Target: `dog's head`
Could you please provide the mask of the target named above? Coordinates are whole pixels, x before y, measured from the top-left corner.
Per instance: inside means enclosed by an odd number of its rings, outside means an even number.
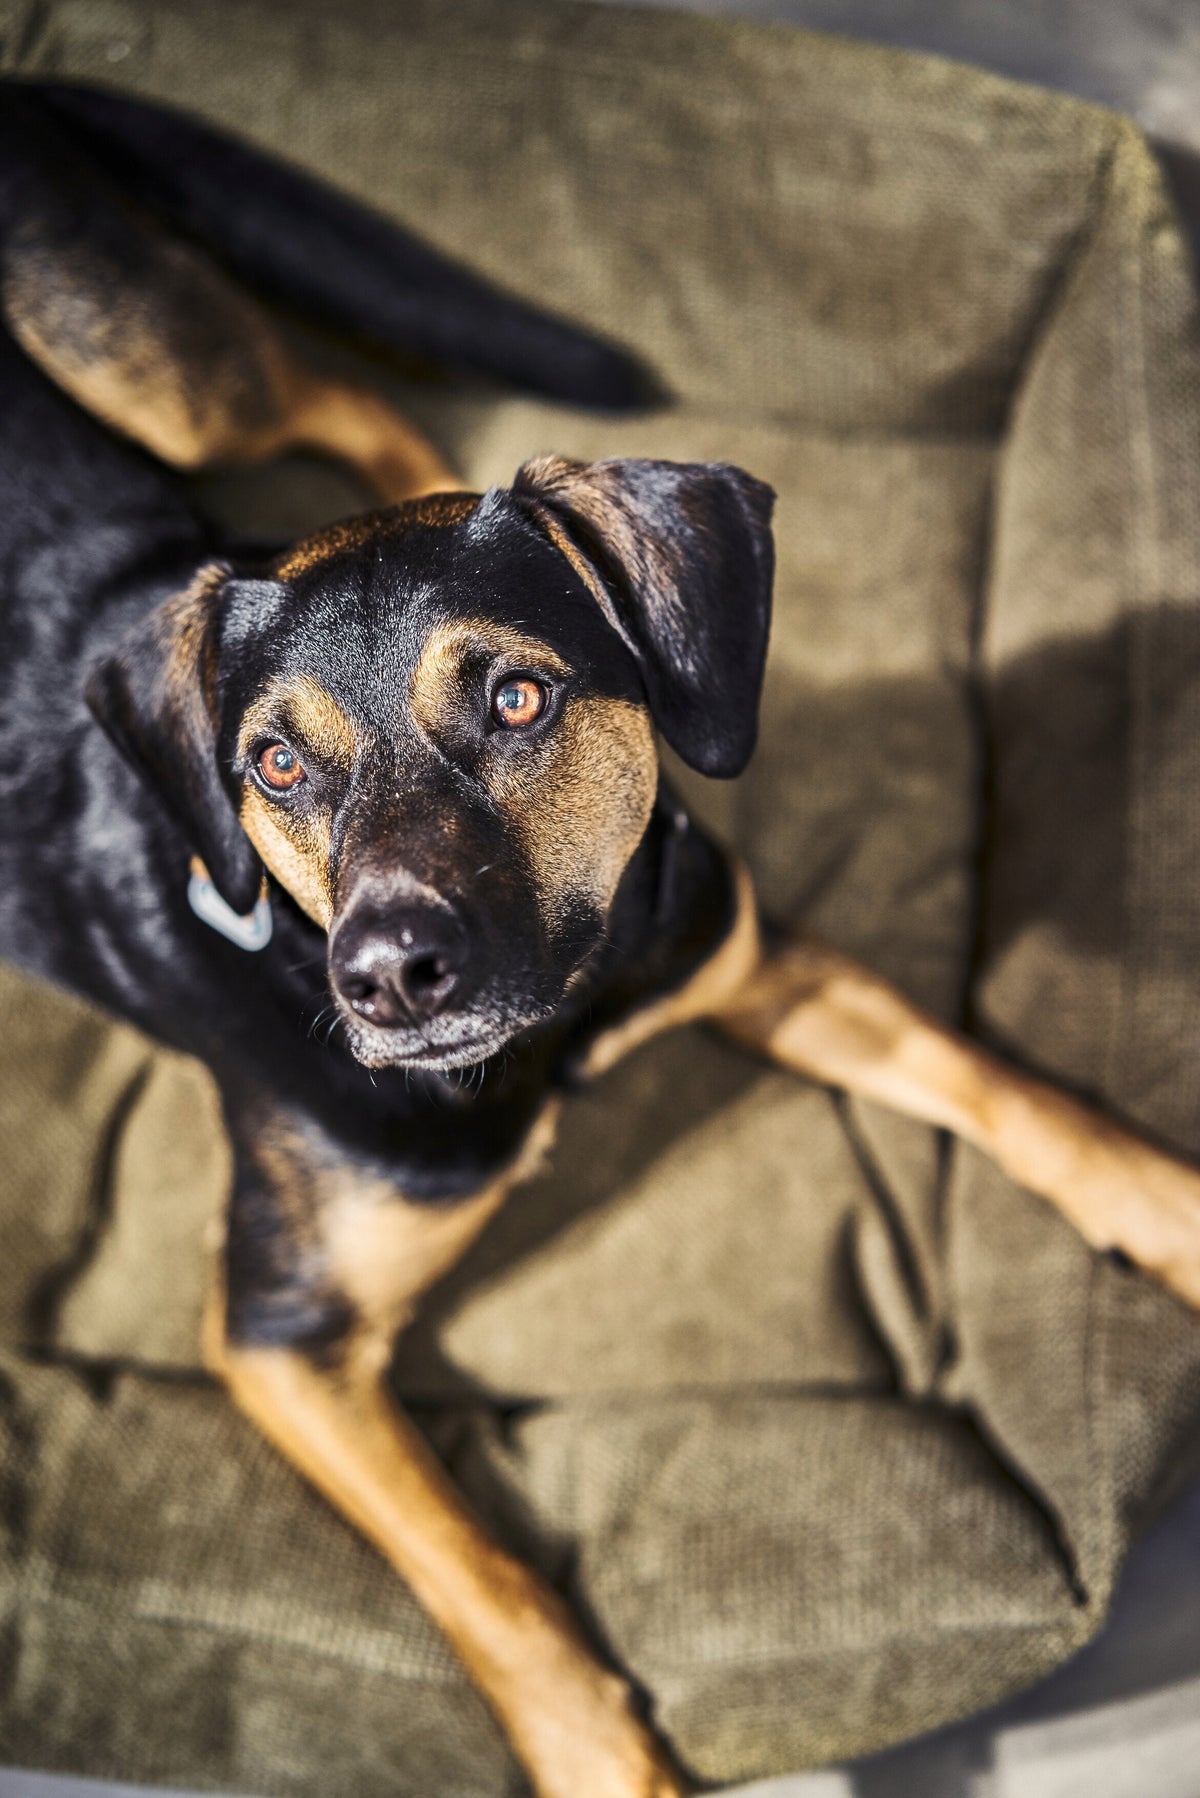
[[[616,891],[651,817],[658,778],[654,727],[691,766],[718,777],[738,774],[752,753],[768,628],[772,571],[771,490],[732,467],[623,460],[584,465],[550,457],[524,466],[510,489],[426,498],[317,533],[256,579],[213,564],[92,673],[87,698],[99,721],[174,811],[227,903],[242,914],[253,907],[265,866],[328,936],[329,975],[353,1052],[364,1064],[451,1067],[475,1063],[557,1008],[568,985],[602,942]]]

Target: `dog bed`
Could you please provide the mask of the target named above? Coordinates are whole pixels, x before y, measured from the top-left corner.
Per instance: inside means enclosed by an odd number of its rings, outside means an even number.
[[[530,0],[206,0],[10,0],[0,31],[5,72],[103,83],[194,110],[338,182],[500,281],[634,346],[655,365],[674,400],[638,419],[598,419],[499,394],[392,384],[480,487],[540,450],[735,460],[778,487],[778,606],[759,757],[733,786],[682,779],[695,808],[748,855],[766,903],[861,956],[917,999],[1187,1151],[1200,1152],[1200,362],[1192,272],[1151,155],[1131,125],[1112,114],[947,64],[774,29]],[[571,1105],[553,1172],[513,1201],[400,1342],[394,1379],[491,1527],[556,1578],[643,1686],[685,1764],[715,1785],[857,1755],[987,1704],[1044,1674],[1099,1630],[1129,1541],[1200,1460],[1200,1321],[1145,1279],[1091,1253],[1059,1218],[958,1142],[765,1068],[694,1030],[651,1045]],[[0,1754],[8,1763],[259,1794],[496,1798],[526,1789],[487,1711],[416,1602],[197,1371],[206,1229],[229,1173],[212,1090],[203,1071],[9,971],[0,980]],[[265,528],[301,527],[359,503],[340,477],[303,467],[204,484],[211,504]]]

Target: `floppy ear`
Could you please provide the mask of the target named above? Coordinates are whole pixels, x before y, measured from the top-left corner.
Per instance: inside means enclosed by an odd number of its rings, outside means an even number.
[[[770,488],[732,465],[620,459],[585,464],[548,456],[524,464],[512,487],[591,588],[607,616],[639,661],[653,717],[666,740],[691,766],[710,776],[731,777],[741,772],[753,752],[770,619],[774,553],[770,525],[774,494]]]
[[[116,746],[163,800],[204,862],[221,897],[241,916],[253,910],[264,876],[259,858],[242,830],[219,765],[216,651],[222,593],[231,571],[223,564],[210,564],[201,569],[188,587],[155,610],[112,654],[94,667],[84,688],[88,706]]]

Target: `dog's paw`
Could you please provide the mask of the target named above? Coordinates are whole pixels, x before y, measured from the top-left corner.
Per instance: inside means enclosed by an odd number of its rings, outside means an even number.
[[[532,1777],[537,1798],[690,1798],[692,1788],[682,1783],[677,1775],[664,1764],[637,1754],[613,1756],[607,1752],[588,1756],[584,1760],[572,1755],[569,1765],[560,1761],[552,1771],[533,1770]]]
[[[1024,1183],[1051,1200],[1095,1248],[1118,1251],[1196,1309],[1200,1309],[1200,1171],[1062,1094],[1041,1096],[1024,1118],[1021,1164],[1009,1166]]]
[[[681,1780],[649,1733],[637,1727],[622,1740],[610,1738],[602,1742],[583,1733],[566,1750],[555,1753],[552,1766],[544,1763],[531,1769],[537,1798],[690,1798],[692,1788]]]
[[[1119,1161],[1119,1177],[1128,1183],[1128,1191],[1137,1197],[1127,1198],[1122,1218],[1122,1236],[1115,1244],[1121,1251],[1196,1310],[1200,1310],[1200,1171],[1144,1145],[1135,1144],[1136,1155],[1126,1151]]]
[[[627,1686],[615,1676],[590,1674],[573,1693],[561,1686],[547,1704],[523,1705],[521,1718],[507,1717],[514,1743],[530,1774],[537,1798],[688,1798],[691,1790],[671,1765],[666,1752],[637,1715]]]

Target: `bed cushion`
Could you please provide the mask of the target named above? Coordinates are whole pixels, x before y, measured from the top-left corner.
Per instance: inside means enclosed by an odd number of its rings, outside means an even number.
[[[533,452],[737,460],[778,488],[778,606],[759,757],[736,784],[680,776],[696,809],[750,858],[766,902],[865,958],[918,1000],[1187,1150],[1199,1152],[1200,724],[1200,399],[1193,277],[1151,155],[1116,115],[948,64],[778,29],[537,0],[341,0],[17,0],[2,38],[7,71],[97,82],[191,109],[336,181],[499,280],[633,345],[662,372],[674,402],[637,419],[600,419],[499,394],[411,391],[389,370],[377,378],[425,417],[473,486],[507,478]],[[690,1768],[717,1784],[858,1755],[987,1704],[1050,1670],[1098,1630],[1131,1538],[1200,1458],[1200,1322],[1148,1282],[1094,1255],[1046,1208],[957,1141],[779,1074],[695,1030],[646,1047],[571,1107],[553,1172],[513,1200],[401,1341],[395,1380],[489,1524],[579,1597]],[[486,1709],[407,1591],[239,1418],[196,1366],[207,1232],[229,1172],[209,1077],[64,997],[6,971],[0,980],[0,1749],[11,1763],[262,1794],[496,1798],[526,1789]],[[358,503],[341,477],[297,463],[269,474],[202,482],[213,508],[243,521],[303,528]]]

